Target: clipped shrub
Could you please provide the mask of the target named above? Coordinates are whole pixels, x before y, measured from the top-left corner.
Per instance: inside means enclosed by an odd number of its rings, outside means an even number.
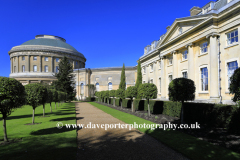
[[[234,96],[232,100],[235,102],[240,101],[240,68],[239,68],[235,70],[234,73],[230,78],[230,86],[229,88],[230,94],[234,94]]]
[[[167,115],[172,117],[176,117],[180,118],[181,113],[181,109],[182,105],[180,102],[164,101],[163,104],[163,110],[162,114]]]
[[[133,104],[135,108],[135,110],[144,110],[144,102],[146,101],[138,99],[134,99],[133,102]]]
[[[159,101],[151,100],[149,102],[150,112],[153,114],[162,114],[163,112],[163,106],[164,102],[163,101]],[[144,102],[144,110],[147,111],[148,111],[148,104],[146,100]]]
[[[126,98],[130,98],[131,102],[132,113],[133,112],[134,112],[133,102],[133,98],[136,98],[137,96],[137,87],[133,86],[131,86],[127,88],[125,95]]]
[[[115,104],[116,106],[120,106],[120,99],[115,98],[117,99],[115,99]]]
[[[118,98],[119,98],[121,105],[122,108],[122,102],[121,102],[125,97],[125,90],[122,89],[118,89],[116,92],[115,96]],[[117,104],[116,103],[116,105],[117,105]]]
[[[122,106],[126,108],[131,108],[131,100],[129,99],[123,99],[122,102]]]

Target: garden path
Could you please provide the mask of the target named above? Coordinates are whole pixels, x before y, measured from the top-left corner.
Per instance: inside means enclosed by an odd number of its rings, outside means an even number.
[[[77,159],[80,160],[90,159],[103,160],[116,160],[120,159],[129,160],[146,160],[150,159],[173,160],[183,160],[187,159],[187,158],[153,138],[135,129],[130,130],[127,128],[119,128],[109,129],[105,130],[105,128],[83,128],[77,131],[78,150],[77,155],[78,153]],[[123,122],[106,113],[90,104],[85,102],[76,102],[76,112],[77,124],[83,124],[86,126],[90,124],[106,124],[127,124]]]

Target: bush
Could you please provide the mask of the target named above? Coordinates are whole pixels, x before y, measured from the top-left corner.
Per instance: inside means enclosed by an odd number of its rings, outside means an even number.
[[[230,78],[230,86],[229,88],[230,94],[234,94],[233,101],[235,102],[240,101],[240,68],[239,68],[235,70],[234,73]]]
[[[151,100],[149,102],[150,112],[153,114],[162,114],[163,110],[163,101],[159,101]],[[146,100],[144,102],[144,111],[148,111],[148,104]]]
[[[115,99],[115,104],[116,106],[120,106],[120,99]]]
[[[134,99],[133,102],[133,104],[135,108],[135,110],[144,110],[144,100]]]
[[[122,102],[123,103],[122,106],[126,108],[131,108],[131,100],[129,99],[123,99]]]
[[[172,117],[176,117],[180,118],[181,112],[181,110],[182,104],[178,102],[166,101],[164,101],[163,104],[163,110],[162,114],[167,115]]]
[[[96,98],[94,97],[86,97],[85,101],[88,102],[96,101]]]

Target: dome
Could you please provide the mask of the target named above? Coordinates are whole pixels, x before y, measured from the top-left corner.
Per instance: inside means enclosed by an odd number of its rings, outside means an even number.
[[[66,40],[62,38],[57,36],[45,35],[37,35],[35,38],[35,39],[30,40],[26,42],[25,42],[19,46],[24,45],[43,45],[47,46],[58,47],[72,50],[76,52],[78,52],[75,48],[70,45],[66,43]]]

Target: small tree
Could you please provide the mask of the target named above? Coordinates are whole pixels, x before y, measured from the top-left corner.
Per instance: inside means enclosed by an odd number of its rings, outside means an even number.
[[[184,117],[183,119],[184,113],[184,101],[186,101],[190,100],[190,101],[195,99],[195,89],[196,91],[195,85],[193,80],[185,78],[177,78],[175,79],[174,79],[170,82],[168,90],[169,92],[169,100],[173,101],[177,101],[182,103],[181,124],[182,123],[184,123]]]
[[[122,99],[126,98],[125,97],[125,90],[121,89],[117,89],[116,91],[116,95],[114,95],[120,99],[121,107],[122,109]]]
[[[25,103],[25,95],[26,97],[24,86],[18,81],[14,79],[5,77],[1,77],[0,80],[0,113],[2,114],[3,122],[4,140],[4,141],[8,141],[7,135],[6,124],[6,118],[12,113],[14,109],[19,108]]]
[[[153,99],[157,98],[157,88],[155,84],[148,83],[140,85],[138,89],[138,93],[139,97],[144,98],[147,100],[148,104],[148,114],[150,117],[150,112],[149,99]]]
[[[104,91],[103,96],[103,97],[107,99],[107,103],[109,104],[109,91],[107,90],[108,91]]]
[[[61,92],[60,91],[56,91],[58,92],[58,108],[59,106],[59,102],[61,101],[62,95],[61,97]]]
[[[100,102],[102,102],[103,91],[101,91],[98,93],[99,99],[100,97]]]
[[[52,108],[51,103],[53,102],[53,94],[51,89],[46,90],[48,91],[48,98],[47,103],[49,103],[50,105],[50,110],[52,114]]]
[[[32,106],[33,110],[32,124],[34,124],[34,118],[35,112],[35,108],[42,104],[43,95],[45,94],[45,90],[43,88],[41,84],[37,83],[31,83],[33,84],[29,84],[25,85],[26,97],[26,101],[28,105]]]
[[[115,107],[115,97],[114,99],[116,92],[116,90],[110,90],[109,93],[109,97],[112,97],[113,99],[113,104]]]
[[[45,117],[45,103],[47,103],[48,99],[48,92],[47,88],[43,85],[41,85],[42,88],[41,89],[43,93],[42,94],[42,102],[41,100],[43,107],[43,117]]]
[[[99,101],[99,95],[98,97],[99,92],[96,91],[94,95],[96,95],[94,96],[98,98],[98,103]]]
[[[121,75],[121,80],[119,85],[119,89],[121,89],[125,91],[126,89],[126,84],[125,71],[125,65],[123,64]]]
[[[55,110],[56,108],[56,102],[58,102],[58,94],[57,90],[52,90],[53,96],[53,102],[55,102]],[[66,94],[65,96],[67,96]],[[66,99],[67,99],[67,98],[66,97]]]
[[[138,88],[142,83],[142,78],[141,67],[141,63],[139,60],[137,68],[137,76],[136,85],[135,85],[137,89],[138,89]]]
[[[131,86],[127,88],[126,93],[126,98],[130,98],[131,100],[132,112],[134,112],[133,101],[133,97],[134,99],[137,95],[137,87],[135,86]]]
[[[234,73],[230,78],[230,86],[229,88],[230,94],[234,94],[234,96],[232,100],[235,102],[240,101],[240,68],[239,68],[235,70]]]

